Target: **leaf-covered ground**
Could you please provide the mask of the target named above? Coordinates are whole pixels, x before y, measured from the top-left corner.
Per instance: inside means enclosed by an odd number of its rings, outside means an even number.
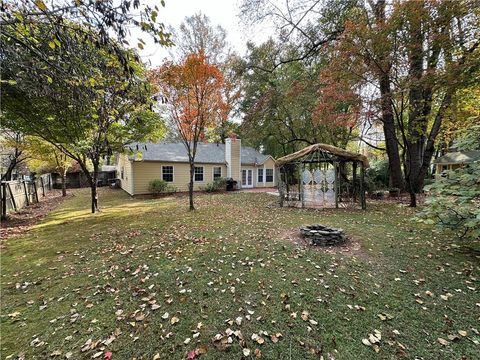
[[[400,205],[370,205],[368,210],[339,210],[317,211],[277,208],[273,197],[267,194],[243,193],[196,196],[197,212],[187,212],[187,198],[168,198],[151,200],[131,199],[120,191],[106,190],[101,192],[102,213],[89,215],[88,190],[82,189],[26,234],[9,239],[4,245],[1,258],[2,274],[1,357],[33,359],[59,358],[164,359],[238,359],[242,358],[283,359],[393,359],[475,359],[480,351],[478,327],[480,304],[478,289],[479,259],[454,247],[450,236],[410,221],[412,210]],[[326,251],[304,246],[288,239],[300,225],[319,223],[343,228],[358,245],[351,251]]]

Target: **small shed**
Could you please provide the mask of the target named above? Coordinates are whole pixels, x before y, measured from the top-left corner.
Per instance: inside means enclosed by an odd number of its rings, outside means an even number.
[[[369,166],[368,159],[363,155],[355,153],[327,144],[318,143],[309,146],[301,150],[278,159],[276,163],[280,175],[278,183],[280,199],[280,206],[309,207],[313,208],[344,207],[357,207],[366,208],[366,202],[364,180],[365,169]]]
[[[436,167],[436,174],[441,175],[444,171],[451,170],[467,165],[476,161],[480,161],[480,150],[460,151],[455,151],[457,149],[453,149],[454,151],[449,151],[444,155],[434,160],[434,163]]]

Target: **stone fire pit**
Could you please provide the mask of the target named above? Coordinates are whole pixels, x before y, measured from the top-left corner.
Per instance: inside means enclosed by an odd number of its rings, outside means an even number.
[[[339,245],[345,243],[346,239],[343,229],[331,228],[323,225],[315,224],[316,225],[311,225],[300,228],[300,231],[303,237],[307,239],[311,239],[312,245],[326,246],[330,246]]]

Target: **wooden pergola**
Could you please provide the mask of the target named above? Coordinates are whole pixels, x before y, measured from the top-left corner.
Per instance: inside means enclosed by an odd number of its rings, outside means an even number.
[[[369,165],[368,160],[364,155],[353,153],[331,145],[318,143],[307,147],[301,150],[278,159],[275,161],[279,171],[279,184],[280,206],[311,207],[315,208],[324,207],[350,207],[360,206],[362,210],[366,208],[365,188],[364,184],[365,170]]]

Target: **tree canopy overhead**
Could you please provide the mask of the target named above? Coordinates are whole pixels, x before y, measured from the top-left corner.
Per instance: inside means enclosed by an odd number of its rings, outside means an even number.
[[[46,3],[42,0],[22,0],[18,1],[6,0],[1,3],[0,30],[1,34],[8,36],[15,42],[47,60],[44,52],[36,47],[41,40],[48,42],[52,47],[61,45],[63,33],[67,33],[72,29],[78,32],[79,36],[90,40],[98,46],[108,47],[118,55],[122,55],[120,44],[129,45],[126,39],[132,28],[139,28],[144,32],[152,36],[155,42],[165,45],[171,45],[170,35],[165,29],[164,24],[157,21],[160,10],[157,5],[151,6],[138,0],[105,0],[101,1],[75,0],[60,0]],[[26,41],[38,23],[48,24],[51,30],[44,38],[37,42]],[[144,41],[139,39],[137,46],[143,49]],[[165,2],[162,0],[158,3],[161,7],[165,7]],[[82,28],[75,26],[80,24]],[[92,33],[96,34],[93,38]]]
[[[214,26],[206,15],[200,12],[190,16],[186,16],[180,25],[178,31],[173,28],[169,29],[172,35],[172,39],[175,44],[173,50],[180,59],[194,53],[203,52],[208,62],[219,65],[225,62],[230,52],[229,46],[227,40],[227,33],[225,29],[219,25]]]
[[[75,24],[70,31],[63,34],[62,46],[51,46],[45,42],[39,42],[38,47],[55,63],[55,67],[46,66],[42,58],[37,57],[15,40],[2,35],[2,43],[5,44],[3,61],[5,68],[2,85],[2,123],[9,128],[15,129],[29,135],[37,136],[52,144],[77,162],[85,173],[92,189],[92,213],[98,209],[96,189],[97,175],[102,159],[116,151],[123,151],[123,147],[129,142],[142,140],[146,137],[155,137],[162,128],[157,114],[152,111],[153,99],[153,90],[147,81],[144,66],[129,54],[132,50],[123,50],[129,72],[126,77],[124,65],[117,55],[91,41],[78,42],[76,34],[87,30],[77,24],[78,32],[74,30]],[[34,32],[30,34],[32,40],[45,38],[53,30],[48,23],[37,24]],[[89,169],[87,163],[92,163],[93,173]],[[95,32],[88,37],[95,38]]]

